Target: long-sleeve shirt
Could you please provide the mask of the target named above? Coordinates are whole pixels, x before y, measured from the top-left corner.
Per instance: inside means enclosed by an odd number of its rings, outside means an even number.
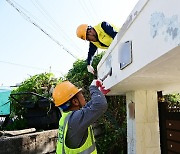
[[[101,26],[105,33],[106,33],[114,39],[114,37],[115,37],[117,33],[112,26],[108,23],[104,21],[104,22],[101,23]],[[90,65],[93,57],[97,49],[97,48],[91,41],[89,44],[89,50],[87,60],[87,64]],[[103,44],[103,43],[99,41],[101,45],[107,47],[107,46]]]
[[[107,102],[105,97],[99,89],[95,86],[90,86],[89,91],[90,89],[91,99],[84,107],[83,106],[80,110],[74,111],[73,111],[69,119],[68,124],[68,128],[66,138],[66,145],[70,148],[77,148],[84,144],[87,138],[88,134],[88,127],[94,123],[107,109]]]

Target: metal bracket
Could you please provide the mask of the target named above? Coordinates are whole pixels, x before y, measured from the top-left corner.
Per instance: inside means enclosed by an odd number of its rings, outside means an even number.
[[[100,80],[103,81],[104,81],[107,77],[112,75],[112,67],[111,67],[107,74]]]

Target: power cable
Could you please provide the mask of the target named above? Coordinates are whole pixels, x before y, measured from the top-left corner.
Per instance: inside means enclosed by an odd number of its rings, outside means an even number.
[[[46,25],[45,24],[45,23],[40,20],[42,19],[39,19],[33,15],[28,11],[17,3],[13,0],[12,0],[16,5],[17,6],[18,6],[20,11],[20,9],[23,10],[22,13],[24,11],[25,12],[24,15],[25,13],[30,15],[31,17],[31,19],[32,17],[34,21],[39,21],[37,22],[41,23],[50,29],[53,30],[52,28]]]
[[[81,1],[81,0],[80,1],[80,2],[83,9],[86,14],[93,24],[94,19],[93,21],[93,18],[90,17],[90,13],[88,12],[91,12],[87,10],[89,10],[85,3],[84,4],[84,0]]]
[[[56,27],[57,28],[62,32],[64,36],[62,37],[69,42],[76,48],[77,52],[78,51],[84,52],[76,45],[71,37],[67,35],[67,32],[66,34],[62,28],[61,28],[59,24],[57,24],[57,23],[50,15],[48,11],[44,8],[40,2],[36,0],[37,1],[35,1],[37,5],[34,4],[33,0],[31,0],[32,2],[35,6],[48,20],[49,21],[53,22]],[[38,7],[41,9],[40,11],[38,8]],[[72,42],[75,44],[73,44],[70,42]]]
[[[47,69],[37,67],[31,66],[20,64],[9,62],[0,60],[0,63],[4,63],[17,66],[28,68],[39,70],[43,70],[43,71]],[[56,72],[60,72],[63,77],[64,77],[63,73],[61,71],[57,70],[52,70],[50,71]]]
[[[10,1],[12,0],[6,0],[12,7],[16,9],[16,11],[18,11],[22,17],[23,17],[28,21],[38,28],[39,29],[51,39],[57,44],[65,51],[77,60],[79,59],[66,48],[54,38],[43,29],[36,23],[33,21],[32,20],[32,19],[18,8],[17,7],[13,2]]]
[[[92,11],[97,18],[98,16],[98,19],[100,19],[99,15],[94,8],[91,2],[91,0],[89,0],[90,5],[92,9]]]

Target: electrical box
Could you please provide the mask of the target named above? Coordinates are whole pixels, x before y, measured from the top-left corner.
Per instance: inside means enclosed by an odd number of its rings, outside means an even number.
[[[125,68],[127,66],[132,63],[132,41],[128,41],[124,43],[120,46],[119,47],[118,56],[120,67],[121,70]]]

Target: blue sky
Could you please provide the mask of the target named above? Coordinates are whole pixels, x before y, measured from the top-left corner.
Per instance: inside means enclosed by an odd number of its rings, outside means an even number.
[[[106,21],[115,25],[121,27],[136,4],[139,0],[85,0],[36,0],[8,0],[16,6],[21,13],[20,13],[15,9],[5,0],[1,0],[0,3],[0,60],[0,86],[11,86],[21,82],[33,75],[45,72],[50,72],[54,73],[56,77],[59,77],[66,74],[76,60],[74,57],[67,53],[66,49],[80,59],[86,59],[88,50],[88,41],[83,41],[76,37],[76,29],[78,25],[85,23],[93,26],[102,21]],[[50,38],[38,28],[30,22],[34,23],[44,30],[56,41],[61,45],[59,45]]]

